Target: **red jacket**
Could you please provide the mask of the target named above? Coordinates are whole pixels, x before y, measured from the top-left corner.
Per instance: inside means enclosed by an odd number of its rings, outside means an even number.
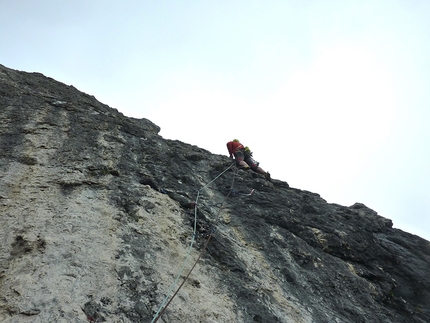
[[[234,154],[234,152],[238,149],[242,149],[245,147],[239,142],[231,141],[227,143],[227,148],[229,153],[229,157],[232,158]]]

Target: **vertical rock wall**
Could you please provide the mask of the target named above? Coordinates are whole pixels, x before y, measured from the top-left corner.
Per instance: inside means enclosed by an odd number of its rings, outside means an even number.
[[[198,258],[209,236],[211,240],[190,276],[158,322],[282,322],[286,323],[357,322],[430,322],[430,283],[428,275],[430,267],[430,247],[428,241],[392,228],[391,222],[360,203],[348,207],[327,203],[317,194],[289,187],[287,183],[275,180],[268,182],[260,175],[231,168],[231,159],[178,141],[166,140],[158,135],[159,128],[148,120],[127,118],[92,97],[37,73],[24,73],[0,66],[0,288],[0,322],[151,322],[178,275],[180,284]],[[190,205],[197,197],[199,192],[197,213]],[[193,235],[195,214],[197,235]]]

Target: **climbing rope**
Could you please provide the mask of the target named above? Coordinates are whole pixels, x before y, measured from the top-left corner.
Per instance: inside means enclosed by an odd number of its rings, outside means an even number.
[[[214,182],[227,171],[235,165],[234,163],[227,168],[208,183],[202,187],[197,192],[196,199],[194,205],[194,224],[193,233],[190,245],[188,248],[186,256],[183,262],[179,272],[174,281],[169,288],[169,290],[166,296],[153,318],[151,323],[157,322],[173,299],[179,291],[186,281],[199,260],[205,251],[214,231],[212,230],[203,248],[194,264],[183,281],[179,286],[174,294],[170,298],[170,296],[174,289],[177,285],[178,281],[182,274],[191,252],[193,245],[195,241],[197,225],[197,205],[199,198],[201,190],[207,187]],[[221,210],[225,201],[231,193],[233,189],[234,183],[234,179],[237,173],[235,171],[229,193],[225,196],[223,201],[220,206],[216,217],[215,222],[217,221]]]

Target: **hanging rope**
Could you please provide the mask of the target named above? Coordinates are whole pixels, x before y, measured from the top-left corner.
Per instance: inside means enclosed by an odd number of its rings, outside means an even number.
[[[198,190],[194,206],[194,225],[192,239],[185,258],[183,262],[179,272],[174,281],[171,285],[168,292],[166,296],[153,318],[151,323],[157,322],[164,312],[170,303],[188,278],[194,268],[206,249],[209,242],[213,233],[213,229],[211,232],[199,256],[192,267],[188,274],[184,279],[184,280],[171,297],[170,296],[177,284],[180,277],[181,276],[190,255],[195,239],[196,235],[197,221],[197,205],[199,198],[201,190],[207,187],[215,181],[227,171],[235,165],[235,163],[233,163],[211,181],[202,187]],[[232,182],[231,188],[228,194],[224,199],[219,208],[215,221],[217,221],[221,210],[224,203],[227,197],[231,194],[234,183],[234,180],[236,173],[235,171]]]
[[[205,244],[198,257],[189,271],[187,275],[183,280],[181,284],[177,289],[165,306],[164,305],[160,306],[159,314],[156,313],[152,322],[157,322],[159,318],[163,315],[168,306],[177,294],[188,278],[207,248],[208,245],[215,231],[211,229],[211,232],[207,239]],[[234,180],[237,173],[236,171],[232,180],[231,187],[228,194],[224,198],[224,199],[219,208],[215,220],[215,224],[217,222],[224,203],[231,193],[234,185]],[[226,171],[234,165],[234,164],[227,169],[213,180],[202,188],[206,187],[213,182]],[[195,206],[195,215],[197,212],[197,203]],[[167,296],[165,300],[169,299]],[[199,191],[198,193],[197,195],[199,195]],[[197,201],[198,197],[196,200]]]

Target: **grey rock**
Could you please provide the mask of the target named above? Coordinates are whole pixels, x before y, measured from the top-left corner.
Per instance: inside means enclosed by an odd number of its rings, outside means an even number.
[[[89,95],[40,74],[16,71],[0,66],[0,322],[151,322],[169,291],[174,292],[196,262],[195,267],[158,322],[313,322],[317,323],[348,322],[430,322],[430,242],[392,227],[392,222],[359,202],[349,207],[328,203],[317,194],[291,187],[285,182],[274,179],[270,183],[257,173],[236,170],[227,156],[215,155],[204,149],[175,140],[167,140],[159,135],[160,128],[148,120],[128,118]],[[176,286],[171,285],[179,275]]]

